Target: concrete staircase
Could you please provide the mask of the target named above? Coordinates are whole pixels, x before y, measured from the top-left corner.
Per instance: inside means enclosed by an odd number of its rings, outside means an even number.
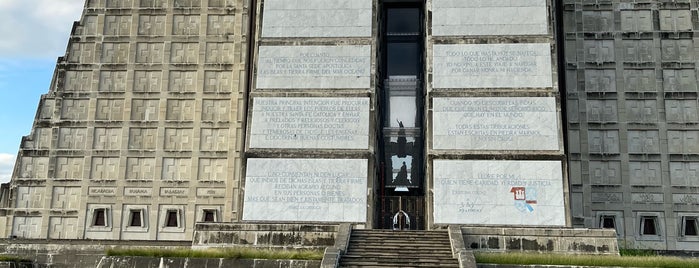
[[[348,248],[345,254],[340,257],[339,267],[459,267],[457,259],[453,259],[449,236],[446,231],[402,231],[380,230],[358,230],[354,229],[351,234]]]

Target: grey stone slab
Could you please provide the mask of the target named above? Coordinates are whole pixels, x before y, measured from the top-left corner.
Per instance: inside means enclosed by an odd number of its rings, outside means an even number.
[[[433,127],[433,149],[456,150],[559,150],[559,137],[556,101],[554,97],[489,97],[487,98],[434,98]]]
[[[353,149],[367,149],[369,138],[369,98],[254,98],[253,103],[253,110],[250,143],[250,148],[298,148]]]
[[[371,46],[260,46],[257,73],[256,88],[261,89],[316,89],[339,88],[370,88]]]
[[[365,222],[367,207],[367,182],[368,160],[364,159],[267,159],[256,158],[247,160],[246,183],[243,212],[243,220],[260,221],[336,222]]]
[[[277,0],[266,0],[264,6],[262,29],[262,37],[370,37],[372,32],[372,15],[373,9],[371,0],[307,0],[299,1]]]
[[[560,161],[515,161],[493,160],[434,160],[434,223],[439,224],[475,224],[498,225],[539,226],[565,226],[565,209],[563,189],[562,167]]]
[[[433,50],[434,76],[433,88],[531,88],[552,87],[551,47],[549,43],[523,43],[521,44],[467,44],[445,45],[434,45]]]
[[[543,35],[548,34],[548,12],[545,0],[494,1],[490,0],[465,1],[459,0],[433,0],[433,14],[432,27],[434,36],[459,36],[482,35]]]

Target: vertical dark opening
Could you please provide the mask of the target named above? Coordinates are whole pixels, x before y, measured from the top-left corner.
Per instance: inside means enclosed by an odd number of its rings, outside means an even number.
[[[93,226],[106,226],[106,213],[105,209],[96,209],[94,210],[93,221]]]
[[[203,222],[215,222],[215,211],[211,210],[204,210]]]
[[[655,217],[643,217],[642,220],[642,234],[645,235],[657,235],[656,221]]]
[[[602,216],[601,228],[615,229],[616,228],[615,217],[613,216]]]
[[[684,235],[687,236],[695,236],[699,235],[698,232],[697,227],[698,229],[697,222],[697,218],[693,217],[684,217]]]
[[[142,221],[142,217],[141,210],[131,210],[131,215],[130,219],[129,226],[135,227],[139,227],[143,226]]]
[[[175,210],[168,210],[166,214],[166,227],[179,227],[179,221],[178,212]]]

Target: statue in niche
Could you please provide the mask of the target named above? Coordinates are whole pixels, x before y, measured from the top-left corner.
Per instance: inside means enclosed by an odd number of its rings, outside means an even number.
[[[408,178],[407,167],[405,162],[403,161],[401,168],[392,182],[397,185],[408,185],[412,184],[411,180]]]

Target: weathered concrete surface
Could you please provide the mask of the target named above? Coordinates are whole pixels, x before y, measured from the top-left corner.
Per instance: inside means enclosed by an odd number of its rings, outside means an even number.
[[[197,224],[195,231],[192,247],[196,248],[207,247],[229,247],[233,246],[295,248],[311,248],[320,249],[334,245],[337,232],[339,228],[338,225],[290,224],[266,224],[219,223],[217,224]]]
[[[103,257],[95,268],[189,268],[210,268],[233,267],[268,268],[313,268],[320,267],[320,261],[296,260],[269,260],[247,259],[207,259],[185,258],[165,258],[143,257]]]
[[[341,255],[345,253],[349,245],[350,237],[352,229],[352,225],[347,223],[340,225],[338,232],[336,237],[334,246],[326,248],[324,254],[323,259],[321,263],[321,268],[333,268],[338,266]]]
[[[480,251],[500,251],[504,252],[529,251],[557,253],[572,254],[595,254],[618,255],[618,247],[615,230],[611,229],[535,228],[490,227],[461,227],[465,248]]]

